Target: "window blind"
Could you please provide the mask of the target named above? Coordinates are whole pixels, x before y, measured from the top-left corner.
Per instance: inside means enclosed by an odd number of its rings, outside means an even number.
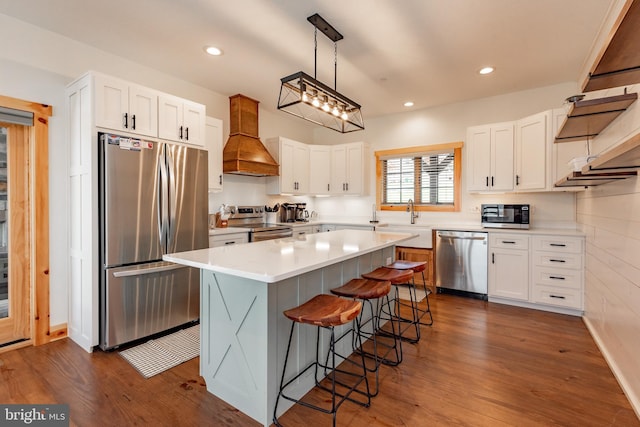
[[[0,122],[29,126],[33,126],[33,118],[34,116],[32,112],[29,112],[10,108],[4,107],[0,107]]]
[[[407,156],[389,157],[382,160],[382,204],[405,204],[412,198],[415,204],[428,205],[454,205],[454,150],[450,151],[416,154]]]

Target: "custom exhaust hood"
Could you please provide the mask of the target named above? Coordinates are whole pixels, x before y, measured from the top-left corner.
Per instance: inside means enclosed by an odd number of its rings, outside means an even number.
[[[223,173],[253,176],[279,176],[279,165],[259,139],[258,132],[258,106],[259,102],[243,95],[238,94],[230,97],[230,135],[223,150]]]

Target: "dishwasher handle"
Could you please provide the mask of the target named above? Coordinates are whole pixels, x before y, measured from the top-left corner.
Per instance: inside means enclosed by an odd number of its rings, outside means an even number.
[[[485,240],[488,238],[485,236],[461,236],[453,235],[438,233],[438,237],[451,239],[454,240]]]

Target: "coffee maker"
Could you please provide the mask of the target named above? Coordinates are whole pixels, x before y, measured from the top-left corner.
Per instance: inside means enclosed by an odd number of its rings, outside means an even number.
[[[296,204],[295,213],[295,221],[298,222],[307,222],[308,220],[309,214],[307,210],[306,209],[306,203],[298,203]]]
[[[296,222],[297,214],[297,204],[287,203],[283,203],[280,208],[281,216],[280,221],[285,223]]]

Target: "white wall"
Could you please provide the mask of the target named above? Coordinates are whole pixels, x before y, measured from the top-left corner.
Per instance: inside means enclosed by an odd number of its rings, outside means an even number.
[[[593,187],[577,195],[577,221],[586,234],[585,321],[636,411],[640,415],[640,312],[640,180],[636,177],[619,182]],[[592,143],[592,152],[597,154],[623,142],[631,136],[640,132],[640,105],[636,102],[599,136]],[[622,93],[620,89],[590,93],[590,98]],[[628,88],[631,93],[640,91],[640,84]]]
[[[429,145],[466,140],[466,128],[475,125],[515,120],[543,111],[562,106],[564,99],[577,91],[576,83],[567,83],[542,88],[471,101],[376,118],[367,119],[365,110],[365,131],[342,135],[327,129],[316,129],[313,143],[324,144],[363,141],[370,143],[372,152],[401,147]],[[532,203],[532,226],[575,227],[575,197],[571,192],[545,193],[473,195],[466,192],[466,176],[464,168],[466,161],[466,148],[463,149],[462,202],[461,212],[451,213],[421,212],[416,222],[425,225],[441,225],[462,223],[480,225],[478,209],[482,203]],[[316,199],[314,207],[320,214],[320,219],[345,215],[362,219],[370,219],[375,196],[375,161],[372,154],[370,165],[370,195],[366,197],[335,197]],[[404,212],[385,212],[379,213],[379,220],[394,223],[410,223],[409,213]]]
[[[50,121],[49,134],[50,222],[50,308],[51,312],[50,325],[55,326],[65,324],[68,318],[68,186],[67,158],[69,149],[66,138],[65,86],[88,70],[98,71],[205,104],[209,115],[223,120],[223,135],[226,140],[229,132],[229,101],[226,95],[219,94],[160,72],[39,28],[7,16],[0,13],[0,94],[30,101],[45,103],[53,107],[53,115]],[[296,139],[310,142],[312,138],[312,127],[285,114],[277,114],[260,108],[259,119],[263,135],[269,136],[287,133]],[[264,184],[253,187],[253,181],[245,181],[241,179],[230,178],[225,197],[232,199],[240,195],[254,197],[264,204]],[[231,95],[236,93],[230,87]]]

